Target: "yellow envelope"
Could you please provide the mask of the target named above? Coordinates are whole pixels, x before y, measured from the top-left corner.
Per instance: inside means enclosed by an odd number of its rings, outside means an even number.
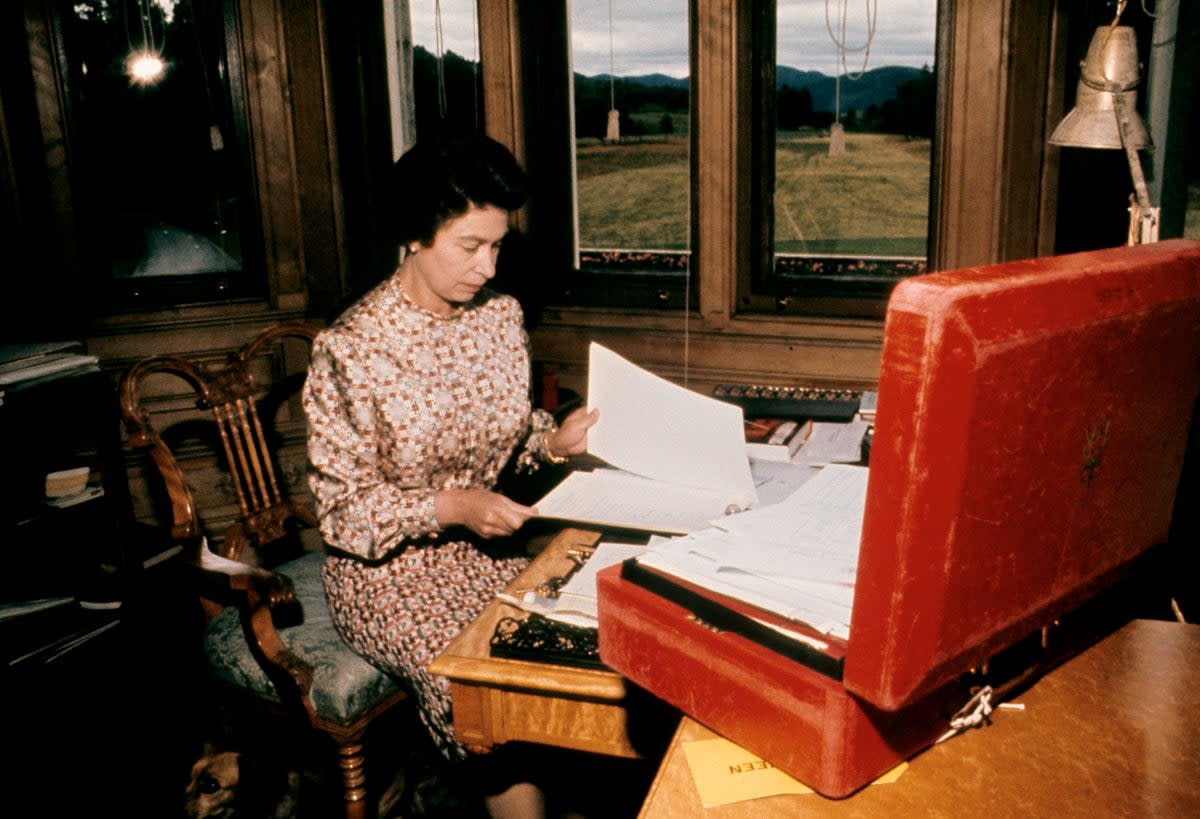
[[[703,805],[707,808],[725,804],[779,794],[812,794],[812,789],[793,779],[772,765],[731,742],[722,738],[683,743],[683,749]],[[870,784],[887,784],[895,781],[907,768],[907,763],[903,762]]]

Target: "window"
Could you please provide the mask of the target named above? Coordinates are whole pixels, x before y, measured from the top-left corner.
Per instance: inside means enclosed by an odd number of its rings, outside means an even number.
[[[741,225],[718,240],[735,244],[733,257],[707,263],[732,264],[742,279],[737,310],[862,313],[878,311],[880,300],[898,277],[926,269],[933,119],[936,0],[914,0],[913,8],[891,13],[880,26],[873,2],[854,32],[846,2],[738,4],[736,22],[710,0],[580,1],[570,3],[570,44],[573,70],[576,273],[564,297],[569,304],[680,307],[700,267],[695,226],[734,220]],[[737,175],[734,204],[701,195],[703,172],[723,163]],[[716,123],[720,105],[738,110],[734,123]],[[710,117],[712,134],[697,134],[697,114]],[[830,155],[833,130],[839,130],[840,156]],[[850,38],[871,43],[871,59]]]
[[[257,214],[248,190],[250,174],[241,105],[236,42],[231,40],[237,16],[224,0],[132,0],[116,4],[103,0],[59,0],[53,10],[62,48],[60,66],[66,97],[78,219],[86,275],[103,301],[152,305],[222,300],[261,290],[260,250],[251,239]]]
[[[483,111],[478,41],[476,0],[442,0],[436,3],[413,2],[407,3],[410,16],[413,48],[412,63],[412,90],[416,139],[439,133],[480,133],[483,129]]]
[[[753,292],[783,297],[828,292],[881,294],[898,278],[925,270],[929,236],[929,199],[936,87],[934,72],[936,0],[910,0],[881,7],[876,1],[827,0],[823,3],[778,0],[775,27],[775,104],[772,260],[754,281]],[[775,308],[787,307],[785,301],[776,299]]]
[[[577,267],[597,273],[682,274],[687,268],[689,245],[689,93],[688,0],[576,0],[571,5],[570,33],[573,103],[576,239]]]
[[[527,208],[553,243],[562,243],[534,266],[560,271],[563,259],[572,272],[582,268],[600,276],[601,287],[564,271],[541,291],[565,292],[582,283],[594,300],[598,292],[656,292],[663,277],[675,286],[684,280],[689,256],[689,0],[655,0],[649,5],[628,0],[578,0],[523,6],[458,0],[405,4],[407,17],[393,22],[394,42],[412,41],[411,88],[394,96],[401,117],[413,133],[402,140],[407,145],[428,133],[485,130],[535,159],[524,164],[539,192]],[[492,96],[492,110],[485,110],[483,88],[511,90],[513,77],[506,75],[514,38],[519,38],[523,97]],[[522,108],[543,121],[524,130],[508,117]],[[480,22],[491,34],[481,44]],[[396,86],[404,84],[403,71],[398,71]]]

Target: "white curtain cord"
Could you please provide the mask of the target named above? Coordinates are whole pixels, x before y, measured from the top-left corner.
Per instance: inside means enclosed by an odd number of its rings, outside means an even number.
[[[613,33],[614,25],[613,0],[609,0],[609,11],[608,22],[609,28],[610,86],[610,110],[616,108],[615,103],[615,82],[614,37]]]
[[[437,83],[439,112],[441,119],[445,120],[447,113],[447,96],[444,69],[444,39],[441,4],[440,0],[435,0],[434,8],[435,18],[435,51],[437,71]]]
[[[826,0],[825,5],[826,30],[838,51],[839,74],[846,73],[848,79],[858,80],[865,74],[871,47],[876,33],[878,0],[865,0],[865,6],[867,29],[866,40],[862,45],[848,46],[847,41],[848,0],[839,0],[839,30],[835,34],[831,20],[830,5],[832,0]],[[850,75],[847,69],[846,54],[863,52],[863,68],[855,75]]]

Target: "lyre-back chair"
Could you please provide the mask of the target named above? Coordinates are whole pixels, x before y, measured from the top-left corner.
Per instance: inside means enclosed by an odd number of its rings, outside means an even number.
[[[288,498],[268,433],[270,419],[260,419],[259,406],[268,386],[257,382],[251,365],[270,345],[293,337],[312,343],[317,328],[295,322],[274,326],[254,337],[221,367],[207,367],[178,356],[160,355],[141,360],[123,374],[119,387],[121,411],[131,448],[146,451],[162,480],[170,506],[170,537],[185,550],[181,559],[196,583],[197,596],[206,618],[203,647],[206,663],[222,688],[235,694],[242,704],[262,705],[303,720],[333,741],[341,774],[346,818],[363,819],[372,815],[375,807],[367,797],[364,739],[371,722],[405,698],[405,691],[392,679],[351,651],[338,636],[331,621],[319,573],[323,556],[320,549],[310,549],[274,567],[260,557],[300,529],[317,525],[311,509]],[[180,463],[153,423],[141,397],[145,378],[158,373],[174,374],[188,383],[197,394],[197,405],[211,410],[241,514],[215,549],[210,549],[194,497]]]

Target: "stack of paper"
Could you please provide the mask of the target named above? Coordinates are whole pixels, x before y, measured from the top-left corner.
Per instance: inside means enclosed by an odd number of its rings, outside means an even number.
[[[536,504],[539,515],[678,536],[654,538],[637,559],[639,564],[837,638],[848,638],[866,493],[867,468],[838,461],[858,461],[863,433],[869,425],[860,419],[844,424],[816,424],[796,463],[759,464],[755,473],[746,452],[742,408],[683,389],[640,369],[597,344],[590,345],[588,404],[600,410],[600,419],[589,432],[589,452],[615,467],[573,473]],[[525,599],[517,604],[578,625],[595,625],[595,571],[610,563],[599,550],[557,600]]]
[[[833,464],[824,468],[788,498],[776,504],[725,518],[712,527],[682,537],[654,540],[637,562],[842,639],[848,639],[868,474],[866,467]]]
[[[590,346],[588,406],[600,410],[600,419],[589,432],[588,451],[615,468],[574,472],[535,505],[540,516],[648,531],[680,534],[704,528],[714,519],[755,505],[758,499],[745,446],[742,408],[689,391],[639,368],[595,342]]]

